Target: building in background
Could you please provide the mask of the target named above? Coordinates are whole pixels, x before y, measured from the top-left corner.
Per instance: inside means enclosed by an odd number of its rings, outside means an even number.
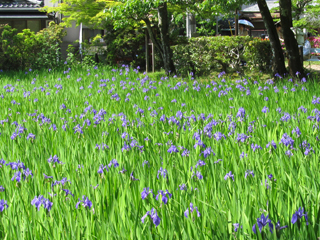
[[[44,0],[14,0],[16,1],[8,0],[0,0],[0,24],[8,24],[12,27],[17,29],[19,33],[24,29],[28,28],[32,31],[37,32],[46,27],[51,18],[45,12],[41,12],[37,9],[44,6]]]
[[[59,23],[64,20],[62,14],[41,12],[40,13],[39,9],[45,6],[54,7],[52,6],[57,6],[58,3],[53,3],[49,0],[0,0],[0,24],[7,24],[16,29],[20,32],[24,29],[29,29],[32,31],[37,32],[48,26],[49,22],[52,21]],[[88,41],[98,34],[103,35],[104,31],[102,30],[91,29],[87,26],[82,25],[82,31],[80,31],[80,26],[76,27],[74,23],[73,26],[69,28],[66,28],[67,35],[63,39],[61,46],[62,57],[66,57],[68,45],[72,44],[77,48],[79,47],[79,43],[74,43],[81,38],[78,34],[82,33],[82,42]]]
[[[268,35],[268,34],[263,21],[262,16],[259,9],[258,4],[255,4],[251,5],[244,5],[240,13],[240,19],[244,19],[250,21],[254,26],[254,28],[249,28],[248,34],[251,36],[256,37],[260,37],[264,35]],[[278,0],[267,0],[266,2],[268,6],[269,10],[279,7],[279,3]],[[280,17],[280,12],[278,11],[273,11],[275,12],[271,12],[271,16],[275,19],[279,19]]]

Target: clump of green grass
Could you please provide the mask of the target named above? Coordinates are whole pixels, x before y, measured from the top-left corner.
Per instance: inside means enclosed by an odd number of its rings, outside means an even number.
[[[72,239],[76,238],[162,239],[252,239],[315,239],[319,231],[319,142],[318,133],[320,112],[316,109],[319,102],[320,91],[317,82],[307,78],[307,83],[293,83],[286,79],[276,84],[257,78],[238,79],[234,81],[222,80],[225,76],[209,78],[205,81],[161,76],[151,77],[126,68],[115,69],[93,67],[88,69],[66,69],[62,71],[44,71],[12,74],[8,76],[1,72],[0,102],[2,109],[0,115],[0,158],[6,162],[1,164],[0,184],[5,189],[0,194],[0,199],[7,201],[8,207],[4,206],[1,212],[0,237],[10,239]],[[274,226],[272,234],[267,225],[255,234],[251,229],[262,214],[267,215]],[[309,226],[302,217],[295,224],[291,224],[292,216],[301,206],[308,214]],[[37,210],[34,198],[41,195],[53,204],[51,208],[43,202]],[[7,164],[21,161],[25,167],[14,169]],[[152,189],[153,193],[142,199],[144,188]],[[279,230],[275,228],[278,221],[289,228]],[[23,177],[27,168],[32,172],[33,176]],[[11,178],[21,171],[21,181]],[[273,140],[277,147],[265,147]],[[141,218],[149,211],[143,223]],[[239,224],[239,228],[234,232],[235,224]],[[66,195],[67,189],[73,195]]]

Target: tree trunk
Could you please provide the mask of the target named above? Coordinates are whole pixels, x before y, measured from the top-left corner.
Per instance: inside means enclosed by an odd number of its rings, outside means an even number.
[[[288,57],[289,73],[292,77],[295,77],[297,72],[301,73],[300,74],[300,77],[304,76],[303,62],[301,62],[298,45],[297,41],[291,29],[292,25],[292,19],[291,0],[281,0],[279,1],[280,7],[280,13],[281,25],[283,33],[284,40]]]
[[[269,37],[273,56],[272,69],[273,75],[278,74],[282,76],[286,73],[286,68],[285,68],[283,52],[281,46],[277,31],[272,18],[268,7],[265,0],[257,0],[258,5]]]
[[[172,51],[170,47],[169,27],[168,18],[167,4],[166,2],[162,5],[158,7],[158,25],[160,33],[161,45],[162,55],[164,66],[164,68],[167,74],[171,73],[175,73],[175,69],[172,58]]]

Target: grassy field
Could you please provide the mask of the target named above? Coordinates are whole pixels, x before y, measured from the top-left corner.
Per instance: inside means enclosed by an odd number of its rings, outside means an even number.
[[[113,69],[93,67],[89,69],[70,69],[63,71],[50,71],[10,74],[0,73],[0,197],[0,239],[275,239],[317,239],[320,235],[320,187],[319,154],[320,88],[312,78],[298,84],[286,79],[276,85],[270,80],[266,82],[256,78],[245,78],[231,81],[222,74],[204,82],[198,82],[190,77],[186,79],[151,77],[129,68]]]

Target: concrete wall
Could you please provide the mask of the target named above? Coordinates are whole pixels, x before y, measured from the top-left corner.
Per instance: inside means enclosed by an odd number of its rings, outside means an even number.
[[[58,3],[52,3],[51,0],[44,0],[44,6],[53,7],[58,6]]]
[[[79,44],[74,42],[78,40],[79,40],[80,28],[80,26],[76,26],[76,23],[74,22],[71,27],[65,29],[67,33],[65,37],[64,36],[63,41],[61,45],[61,50],[63,58],[66,58],[68,45],[72,44],[72,45],[76,47],[76,50],[79,46]],[[58,6],[58,2],[56,3],[52,3],[51,0],[44,0],[44,6],[54,7]],[[63,15],[61,14],[56,14],[55,17],[56,17],[58,22],[64,21],[63,20]],[[90,27],[83,25],[82,27],[83,29],[87,29]],[[63,0],[59,0],[60,3]]]

